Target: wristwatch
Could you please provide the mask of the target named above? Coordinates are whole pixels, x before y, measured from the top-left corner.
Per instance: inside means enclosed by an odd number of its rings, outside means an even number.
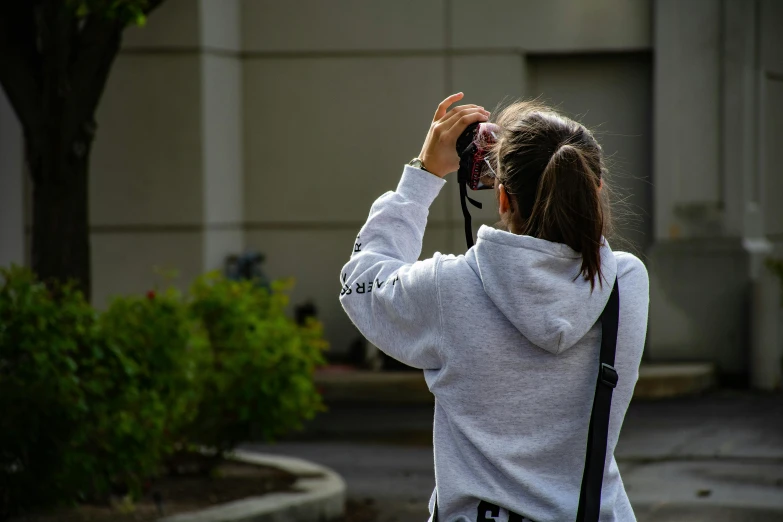
[[[418,169],[425,170],[423,171],[429,172],[424,165],[421,159],[417,157],[409,161],[408,165]]]

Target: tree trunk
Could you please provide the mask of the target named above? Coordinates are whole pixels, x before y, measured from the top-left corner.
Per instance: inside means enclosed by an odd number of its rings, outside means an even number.
[[[90,276],[91,272],[88,205],[88,192],[89,144],[79,154],[69,153],[64,154],[59,150],[41,151],[29,151],[28,164],[34,181],[33,188],[32,267],[42,281],[73,281],[89,300],[91,288]]]
[[[33,184],[32,267],[42,281],[73,281],[89,301],[91,294],[91,271],[89,225],[89,157],[96,130],[95,113],[113,62],[119,51],[123,24],[115,19],[90,17],[79,23],[69,9],[59,2],[44,3],[39,15],[40,63],[40,86],[39,125],[26,128],[27,160]]]
[[[74,15],[72,8],[60,0],[12,0],[0,6],[0,81],[24,129],[28,165],[33,187],[32,267],[42,281],[73,281],[90,299],[90,251],[88,201],[88,176],[90,151],[96,131],[95,113],[113,63],[119,51],[126,20],[112,16],[111,11],[99,9],[82,19]],[[146,16],[165,0],[148,0],[144,12]]]

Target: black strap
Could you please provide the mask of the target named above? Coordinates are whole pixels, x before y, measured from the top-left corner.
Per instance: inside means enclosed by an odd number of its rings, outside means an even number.
[[[599,518],[601,499],[601,493],[606,454],[612,395],[618,381],[618,374],[614,367],[619,320],[619,293],[618,282],[615,280],[609,300],[601,315],[602,333],[599,368],[589,427],[586,458],[576,522],[597,522]]]
[[[468,200],[473,206],[481,209],[483,204],[467,196],[467,178],[460,178],[458,181],[459,185],[461,206],[464,220],[466,240],[468,250],[473,246],[473,236],[471,218],[467,205]]]
[[[467,195],[467,186],[472,170],[472,158],[476,146],[472,139],[472,134],[466,130],[466,137],[467,146],[463,141],[463,136],[458,142],[457,151],[460,156],[460,165],[457,173],[460,195],[460,199],[464,222],[467,248],[470,249],[474,245],[473,238],[471,216],[468,210],[467,202],[480,209],[482,208],[482,204]]]
[[[612,393],[618,382],[618,374],[614,367],[619,323],[619,286],[616,278],[609,299],[600,317],[602,328],[602,335],[597,382],[589,426],[585,465],[581,488],[576,522],[598,522],[600,511],[602,483],[606,456]],[[433,521],[438,522],[438,507],[436,490]],[[463,200],[463,211],[467,211]]]

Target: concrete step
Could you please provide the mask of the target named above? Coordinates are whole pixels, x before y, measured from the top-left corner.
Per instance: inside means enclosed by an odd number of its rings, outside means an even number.
[[[422,372],[414,371],[388,372],[376,372],[361,370],[337,370],[325,369],[316,373],[315,380],[317,386],[327,404],[344,403],[417,404],[433,402],[433,397],[426,385]]]
[[[640,366],[639,378],[635,387],[634,398],[651,399],[669,398],[695,395],[702,393],[714,387],[716,382],[716,372],[713,364],[705,363],[651,363]]]
[[[342,403],[367,403],[414,404],[431,403],[433,398],[427,387],[421,372],[413,371],[389,372],[376,372],[338,368],[327,368],[316,373],[315,381],[327,404]],[[713,365],[698,363],[673,363],[669,364],[643,364],[636,387],[634,397],[644,399],[668,398],[698,394],[712,388],[715,383],[715,370]]]

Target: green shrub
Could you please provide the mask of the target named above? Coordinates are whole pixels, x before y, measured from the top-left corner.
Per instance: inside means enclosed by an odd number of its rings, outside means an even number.
[[[104,499],[112,492],[138,496],[145,481],[161,471],[168,455],[200,443],[224,452],[249,439],[273,439],[295,428],[322,407],[311,376],[315,366],[322,363],[323,342],[319,323],[312,322],[302,328],[285,316],[286,286],[276,282],[270,292],[248,281],[234,282],[217,275],[202,276],[193,286],[191,296],[185,300],[176,290],[115,299],[104,313],[96,314],[80,293],[70,286],[46,287],[24,268],[0,269],[0,519],[27,509],[65,502]]]
[[[251,440],[271,440],[301,426],[303,420],[310,418],[323,407],[313,381],[312,374],[316,366],[323,363],[322,352],[325,348],[319,323],[312,321],[300,327],[283,313],[288,301],[286,292],[288,285],[280,282],[273,283],[271,291],[257,286],[251,281],[232,281],[216,274],[209,274],[195,281],[191,291],[193,315],[201,320],[207,332],[212,353],[210,370],[206,372],[204,393],[197,418],[188,432],[192,440],[223,452],[231,449],[241,442]]]
[[[148,293],[146,297],[130,297],[116,298],[98,320],[100,340],[105,348],[121,356],[113,359],[112,364],[97,366],[95,370],[102,373],[100,381],[103,387],[91,410],[96,425],[93,458],[104,463],[102,471],[112,482],[124,485],[134,496],[138,496],[144,480],[158,472],[164,459],[183,443],[181,429],[195,417],[200,399],[202,372],[209,354],[205,338],[198,323],[193,320],[179,293],[172,289],[162,294]]]
[[[95,314],[82,295],[70,286],[55,288],[56,296],[26,269],[14,267],[0,271],[0,518],[31,506],[72,499],[89,484],[90,478],[81,462],[85,455],[77,443],[89,428],[83,424],[90,406],[80,363],[85,357],[90,359],[95,330]]]
[[[184,425],[193,420],[200,396],[199,369],[208,353],[205,336],[201,335],[180,296],[173,291],[162,295],[116,299],[99,318],[80,293],[65,285],[52,292],[25,269],[3,270],[0,292],[0,471],[0,517],[29,508],[77,500],[106,498],[112,490],[137,496],[145,479],[157,473],[165,456],[172,452]]]

